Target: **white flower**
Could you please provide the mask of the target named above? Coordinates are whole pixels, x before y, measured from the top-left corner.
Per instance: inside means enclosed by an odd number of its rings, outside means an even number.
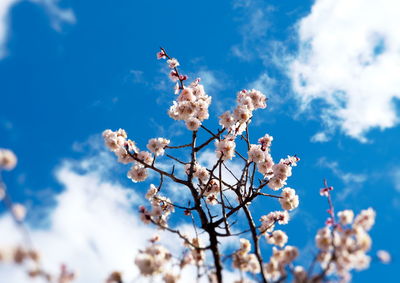
[[[258,141],[261,145],[263,150],[269,150],[270,147],[273,140],[273,137],[267,134],[266,135],[258,140]]]
[[[358,214],[354,221],[353,227],[357,227],[359,226],[363,228],[364,230],[368,231],[371,229],[375,222],[375,218],[376,214],[374,210],[371,208],[367,208],[369,209],[363,210],[359,213],[361,214]]]
[[[236,146],[234,139],[232,136],[229,136],[224,139],[219,141],[216,141],[216,145],[217,149],[216,150],[218,159],[219,157],[220,159],[222,155],[222,160],[226,160],[231,159],[233,158],[235,154],[235,150]]]
[[[241,238],[240,241],[240,247],[233,255],[233,261],[232,263],[234,268],[237,268],[241,270],[246,272],[247,271],[254,273],[259,273],[260,271],[260,266],[256,257],[255,254],[249,254],[249,253],[251,249],[251,245],[249,241],[247,239]]]
[[[169,68],[173,69],[174,68],[178,67],[179,65],[179,61],[178,63],[177,59],[173,58],[169,59],[168,58],[167,62],[169,66]]]
[[[127,175],[133,182],[141,182],[145,180],[148,176],[148,174],[147,169],[143,167],[140,165],[133,165]]]
[[[162,246],[158,245],[153,245],[148,247],[142,252],[137,255],[135,259],[135,263],[139,269],[141,274],[145,276],[150,276],[162,273],[165,266],[171,258],[171,254],[169,253],[167,249]]]
[[[387,264],[391,262],[391,256],[389,252],[384,250],[378,250],[376,254],[378,258],[382,263]]]
[[[272,158],[269,153],[265,152],[264,151],[265,159],[265,160],[259,163],[257,163],[257,167],[259,172],[265,176],[272,174],[272,168],[274,164]]]
[[[261,149],[261,145],[256,145],[252,144],[251,146],[250,144],[250,148],[248,152],[248,161],[258,163],[263,162],[265,159],[265,154],[263,150]]]
[[[249,240],[244,238],[240,238],[240,247],[239,251],[242,253],[247,253],[251,251],[251,244]]]
[[[10,170],[14,169],[17,163],[17,158],[15,154],[10,150],[6,149],[0,149],[0,169]]]
[[[297,248],[293,246],[289,246],[288,244],[283,250],[284,256],[283,263],[285,263],[287,264],[293,261],[299,254],[299,252]]]
[[[219,119],[220,117],[219,124],[222,126],[227,129],[231,128],[235,123],[234,116],[233,118],[232,114],[228,111],[219,116]]]
[[[332,241],[331,230],[327,227],[325,227],[319,230],[318,231],[315,240],[318,248],[324,251],[331,249],[332,245]]]
[[[135,263],[139,269],[141,274],[145,276],[147,276],[151,275],[156,272],[155,271],[156,267],[155,269],[153,259],[150,255],[143,253],[136,256],[135,261]]]
[[[289,214],[286,210],[284,211],[278,211],[274,212],[276,221],[281,225],[283,225],[288,224],[289,218],[290,220]]]
[[[118,158],[118,162],[125,164],[127,164],[133,162],[134,160],[124,147],[120,146],[122,147],[120,147],[114,151],[115,154]]]
[[[281,176],[281,180],[282,179],[286,180],[287,177],[291,176],[292,173],[290,172],[292,171],[290,166],[286,165],[281,159],[280,163],[276,164],[273,165],[273,169],[274,175],[279,176]]]
[[[145,196],[146,199],[150,200],[157,194],[158,190],[157,186],[156,188],[152,183],[150,186],[150,187],[147,192]]]
[[[257,90],[251,89],[247,94],[251,99],[255,110],[256,109],[260,108],[262,109],[266,108],[266,96],[259,91]]]
[[[277,231],[274,231],[270,234],[266,234],[266,238],[268,243],[271,244],[282,247],[287,243],[288,239],[288,237],[285,232],[284,232],[280,230],[275,230]]]
[[[354,261],[353,259],[354,268],[357,270],[361,270],[366,269],[368,268],[370,264],[371,258],[361,251],[356,251],[358,252],[354,253]]]
[[[285,272],[282,266],[278,261],[271,259],[271,261],[263,265],[265,275],[267,280],[270,281],[275,281],[279,279]]]
[[[240,123],[245,123],[251,118],[252,114],[250,110],[249,110],[247,106],[240,105],[234,110],[233,115],[234,119]]]
[[[198,166],[195,172],[194,171],[194,176],[196,177],[204,183],[208,181],[210,176],[209,172],[208,172],[207,168],[199,166]]]
[[[124,146],[126,141],[127,135],[125,131],[126,130],[120,129],[114,132],[109,129],[108,129],[104,131],[103,132],[103,138],[107,147],[112,151],[115,151]]]
[[[194,117],[191,117],[186,120],[186,127],[191,131],[197,131],[200,126],[201,126],[201,124],[200,120]]]
[[[289,215],[287,211],[286,210],[284,211],[277,211],[271,212],[267,215],[265,215],[260,218],[261,224],[260,231],[263,233],[268,232],[272,232],[275,223],[279,223],[280,225],[284,225],[288,223],[289,219]]]
[[[184,88],[178,98],[178,101],[181,102],[185,101],[194,102],[196,101],[196,97],[193,93],[192,89],[190,88]]]
[[[269,187],[274,190],[278,190],[283,187],[286,183],[286,182],[274,175],[268,182],[268,187]]]
[[[354,212],[351,210],[345,210],[338,212],[338,216],[340,224],[343,225],[348,225],[352,223],[354,218]]]
[[[288,188],[284,188],[281,194],[282,199],[281,197],[279,200],[284,210],[292,210],[298,207],[299,203],[299,198],[294,189]]]
[[[175,274],[170,272],[168,272],[164,274],[163,279],[165,283],[175,283],[179,282],[180,276],[179,274]]]
[[[305,281],[307,277],[307,273],[303,266],[295,266],[293,271],[295,279],[295,283],[298,283],[305,282]]]
[[[150,153],[146,151],[141,151],[137,154],[137,158],[145,163],[145,164],[150,165],[151,165],[153,161],[153,157],[152,157],[151,153]]]
[[[164,154],[164,150],[167,145],[169,145],[170,141],[170,140],[163,138],[154,138],[150,139],[147,145],[147,148],[153,153],[157,156],[160,156]]]

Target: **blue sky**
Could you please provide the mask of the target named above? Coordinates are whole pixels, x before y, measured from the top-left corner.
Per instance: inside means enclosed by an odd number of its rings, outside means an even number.
[[[356,212],[372,206],[377,212],[377,222],[371,233],[374,240],[372,254],[379,249],[391,250],[395,262],[386,266],[374,262],[369,270],[354,274],[354,282],[373,282],[394,277],[399,249],[397,220],[400,206],[400,184],[398,111],[400,55],[400,38],[395,28],[399,21],[394,12],[399,7],[396,1],[387,0],[385,6],[367,0],[268,1],[202,1],[198,3],[177,0],[173,3],[141,1],[25,1],[7,0],[0,3],[0,147],[13,149],[19,158],[17,169],[3,175],[15,200],[27,204],[31,228],[58,234],[56,222],[62,218],[56,215],[73,212],[68,205],[60,205],[71,196],[86,198],[73,189],[84,187],[79,176],[85,176],[99,185],[114,184],[114,189],[125,195],[126,187],[138,192],[146,191],[148,184],[133,184],[125,177],[126,167],[115,165],[100,144],[100,133],[107,128],[123,128],[143,148],[149,138],[163,136],[179,143],[185,141],[186,130],[183,125],[168,118],[166,111],[174,97],[164,63],[156,60],[155,55],[161,45],[180,61],[183,70],[191,78],[202,77],[207,93],[212,96],[211,117],[206,123],[210,128],[217,128],[216,116],[232,108],[236,92],[244,88],[260,88],[269,98],[269,108],[256,112],[252,133],[254,139],[268,133],[275,137],[271,152],[276,160],[289,154],[298,154],[302,159],[288,183],[299,192],[301,205],[287,229],[291,244],[297,245],[307,253],[317,229],[322,227],[325,219],[326,201],[318,193],[324,177],[335,187],[334,198],[337,209],[353,208]],[[112,207],[116,204],[99,202],[92,208]],[[264,203],[255,203],[257,213],[263,214]],[[0,226],[11,229],[4,214]],[[88,231],[83,237],[87,240],[96,237]],[[88,213],[88,219],[96,221],[95,215]],[[132,208],[125,202],[125,212]],[[105,228],[98,222],[98,232]],[[79,232],[80,226],[70,226]],[[85,209],[84,204],[74,212]]]

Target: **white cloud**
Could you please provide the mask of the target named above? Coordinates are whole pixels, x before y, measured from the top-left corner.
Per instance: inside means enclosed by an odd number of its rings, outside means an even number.
[[[317,133],[311,137],[311,141],[314,142],[325,142],[330,140],[330,137],[326,134],[328,133],[323,132],[319,132]]]
[[[57,204],[48,216],[48,227],[43,229],[31,228],[31,235],[36,248],[42,252],[43,266],[56,273],[61,263],[66,263],[70,268],[79,272],[78,282],[103,282],[109,272],[115,269],[122,270],[128,278],[136,275],[137,271],[133,263],[134,254],[144,246],[146,240],[153,234],[153,230],[140,223],[138,217],[132,212],[137,206],[138,199],[132,191],[117,184],[102,180],[101,171],[94,171],[90,173],[79,174],[77,170],[81,170],[88,166],[86,161],[78,168],[70,162],[66,162],[56,173],[57,180],[61,183],[65,190],[55,197]],[[9,217],[3,216],[0,220],[0,230],[4,231],[0,236],[0,245],[18,242],[18,231],[11,225]],[[28,282],[21,274],[21,270],[2,267],[0,271],[0,277],[5,278],[2,273],[8,270],[7,279],[11,282],[21,283]]]
[[[4,57],[6,55],[5,44],[8,36],[9,30],[8,32],[9,16],[9,12],[14,4],[19,1],[17,0],[2,0],[0,3],[0,59]]]
[[[313,6],[310,14],[299,21],[298,26],[299,51],[290,66],[290,76],[293,81],[293,88],[302,104],[303,108],[309,107],[313,101],[318,103],[313,110],[319,108],[328,128],[339,127],[345,134],[366,142],[365,134],[373,128],[385,129],[395,126],[398,122],[394,100],[400,98],[400,81],[398,77],[400,70],[400,36],[398,32],[400,2],[396,0],[377,1],[373,0],[317,0]]]
[[[40,223],[35,223],[29,229],[35,248],[41,252],[43,266],[46,270],[56,274],[63,263],[79,274],[76,283],[103,282],[110,272],[116,270],[121,271],[128,282],[148,282],[148,278],[140,278],[138,271],[133,262],[138,250],[143,248],[148,244],[147,240],[156,233],[160,234],[162,243],[176,256],[182,252],[181,240],[168,232],[160,232],[153,227],[144,225],[139,219],[137,211],[138,206],[147,202],[131,188],[127,188],[116,182],[112,182],[109,176],[111,172],[116,173],[115,159],[110,153],[100,152],[100,154],[77,161],[72,160],[64,161],[56,171],[56,178],[63,188],[62,192],[55,195],[55,205],[52,209],[36,206],[35,211],[41,215],[46,214]],[[14,246],[21,243],[21,236],[9,215],[0,215],[0,247]],[[25,283],[30,282],[21,268],[5,264],[0,264],[0,278],[7,278],[8,282],[19,283]],[[193,282],[196,271],[190,268],[185,268],[183,273],[181,282]],[[183,231],[188,235],[193,235],[193,228],[181,220],[179,226],[173,227]],[[224,276],[228,282],[232,282],[239,277],[238,273],[225,270]],[[225,238],[221,243],[225,248],[234,246],[236,238]],[[91,138],[85,147],[92,146],[97,149],[98,143]],[[206,234],[204,232],[204,245],[208,242]],[[151,282],[161,282],[158,277]]]
[[[61,23],[66,22],[71,23],[75,23],[75,17],[73,11],[70,9],[63,9],[58,6],[58,0],[28,0],[34,3],[38,4],[42,6],[46,9],[48,13],[51,18],[53,28],[59,31],[61,28]],[[25,1],[27,0],[1,0],[0,3],[0,59],[4,58],[7,54],[6,45],[10,32],[10,13],[13,6],[19,2]]]

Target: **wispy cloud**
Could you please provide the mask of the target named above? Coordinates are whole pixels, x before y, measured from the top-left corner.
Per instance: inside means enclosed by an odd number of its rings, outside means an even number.
[[[317,164],[322,167],[330,169],[333,174],[342,181],[345,187],[337,197],[339,200],[343,200],[349,196],[350,194],[358,192],[362,185],[367,179],[367,175],[363,174],[354,173],[348,172],[343,171],[340,167],[338,162],[329,160],[325,157],[322,157],[318,160]]]
[[[61,25],[64,23],[71,23],[71,24],[76,22],[76,19],[72,9],[68,8],[61,8],[59,4],[60,0],[28,0],[43,6],[46,10],[51,18],[51,22],[52,26],[55,30],[60,31],[61,29]]]
[[[311,141],[314,142],[326,142],[330,140],[330,138],[326,132],[319,132],[317,133],[311,137]]]
[[[303,18],[298,23],[297,37],[299,50],[294,57],[290,67],[289,75],[293,83],[293,88],[299,100],[304,108],[322,112],[321,116],[328,128],[339,128],[346,134],[363,142],[367,141],[366,136],[367,132],[374,128],[386,129],[395,126],[398,122],[398,117],[396,113],[395,100],[400,98],[400,84],[398,77],[400,70],[400,38],[397,28],[400,24],[398,13],[400,6],[400,2],[393,0],[381,2],[370,0],[365,1],[359,0],[350,1],[342,0],[317,0],[313,6],[310,14]],[[320,134],[316,139],[324,137]]]
[[[216,76],[215,72],[209,70],[205,70],[204,68],[197,72],[198,75],[201,79],[201,83],[204,85],[206,92],[212,94],[217,92],[222,89],[224,88],[223,84],[220,79]]]
[[[267,48],[268,28],[270,27],[270,23],[268,20],[268,14],[274,10],[274,6],[266,4],[264,1],[252,0],[235,0],[233,6],[234,9],[240,11],[241,15],[240,22],[242,23],[239,31],[242,37],[242,41],[231,48],[232,54],[237,57],[243,60],[251,60],[256,56],[260,56]]]
[[[2,0],[0,3],[0,59],[4,57],[6,55],[6,51],[5,46],[7,38],[9,34],[9,27],[8,29],[9,23],[9,15],[10,11],[14,4],[18,2],[18,0]]]
[[[140,70],[130,70],[130,74],[129,77],[132,81],[134,83],[146,83],[146,81],[144,79],[144,75],[143,77],[144,72]]]
[[[29,1],[39,5],[43,6],[46,10],[51,19],[51,23],[52,27],[60,32],[62,23],[75,23],[76,20],[73,11],[70,9],[66,9],[60,8],[58,4],[59,0],[1,0],[0,3],[0,59],[4,58],[7,54],[6,44],[10,33],[10,14],[13,7],[18,3],[25,1]]]
[[[253,88],[259,90],[264,93],[267,94],[271,93],[274,86],[275,86],[276,82],[276,80],[268,75],[267,73],[262,73],[256,80],[249,84],[249,88]]]
[[[397,191],[400,192],[400,167],[396,167],[391,173],[394,186]]]

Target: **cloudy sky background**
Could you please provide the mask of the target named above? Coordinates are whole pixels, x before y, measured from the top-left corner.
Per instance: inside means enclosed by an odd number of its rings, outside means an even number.
[[[257,112],[253,122],[253,140],[268,133],[275,137],[271,152],[276,160],[289,154],[298,154],[302,159],[288,183],[299,192],[301,204],[287,229],[290,243],[299,246],[303,251],[302,261],[307,264],[315,232],[325,221],[326,202],[317,194],[325,177],[334,187],[336,209],[353,208],[356,212],[370,206],[377,210],[377,223],[371,233],[374,240],[372,254],[379,249],[388,249],[393,253],[394,262],[386,267],[374,261],[369,271],[354,274],[354,282],[373,282],[395,276],[400,247],[398,221],[400,203],[399,126],[400,66],[399,3],[395,0],[374,1],[370,0],[265,1],[204,1],[194,4],[179,0],[167,5],[163,2],[109,1],[1,0],[0,8],[0,147],[11,148],[18,154],[19,163],[15,171],[2,174],[14,199],[26,205],[34,242],[43,253],[44,264],[54,271],[62,261],[80,272],[78,282],[101,282],[109,271],[118,268],[133,281],[138,274],[132,262],[135,253],[154,232],[139,222],[136,211],[149,184],[134,184],[125,178],[127,167],[118,165],[101,145],[100,134],[105,128],[125,128],[131,138],[144,148],[149,138],[163,136],[180,145],[187,140],[184,126],[169,119],[165,113],[173,98],[172,85],[166,77],[166,66],[154,58],[160,44],[181,61],[182,69],[191,79],[200,76],[213,100],[210,114],[214,117],[232,108],[236,92],[244,88],[259,88],[269,97],[269,108]],[[18,234],[6,213],[0,216],[0,246],[18,241]],[[0,278],[10,278],[7,282],[26,282],[22,274],[8,265],[0,268]],[[257,215],[261,215],[278,206],[269,200],[253,204]],[[217,128],[215,117],[205,123],[211,128]],[[174,224],[185,227],[183,221]],[[178,189],[170,188],[172,194]]]

